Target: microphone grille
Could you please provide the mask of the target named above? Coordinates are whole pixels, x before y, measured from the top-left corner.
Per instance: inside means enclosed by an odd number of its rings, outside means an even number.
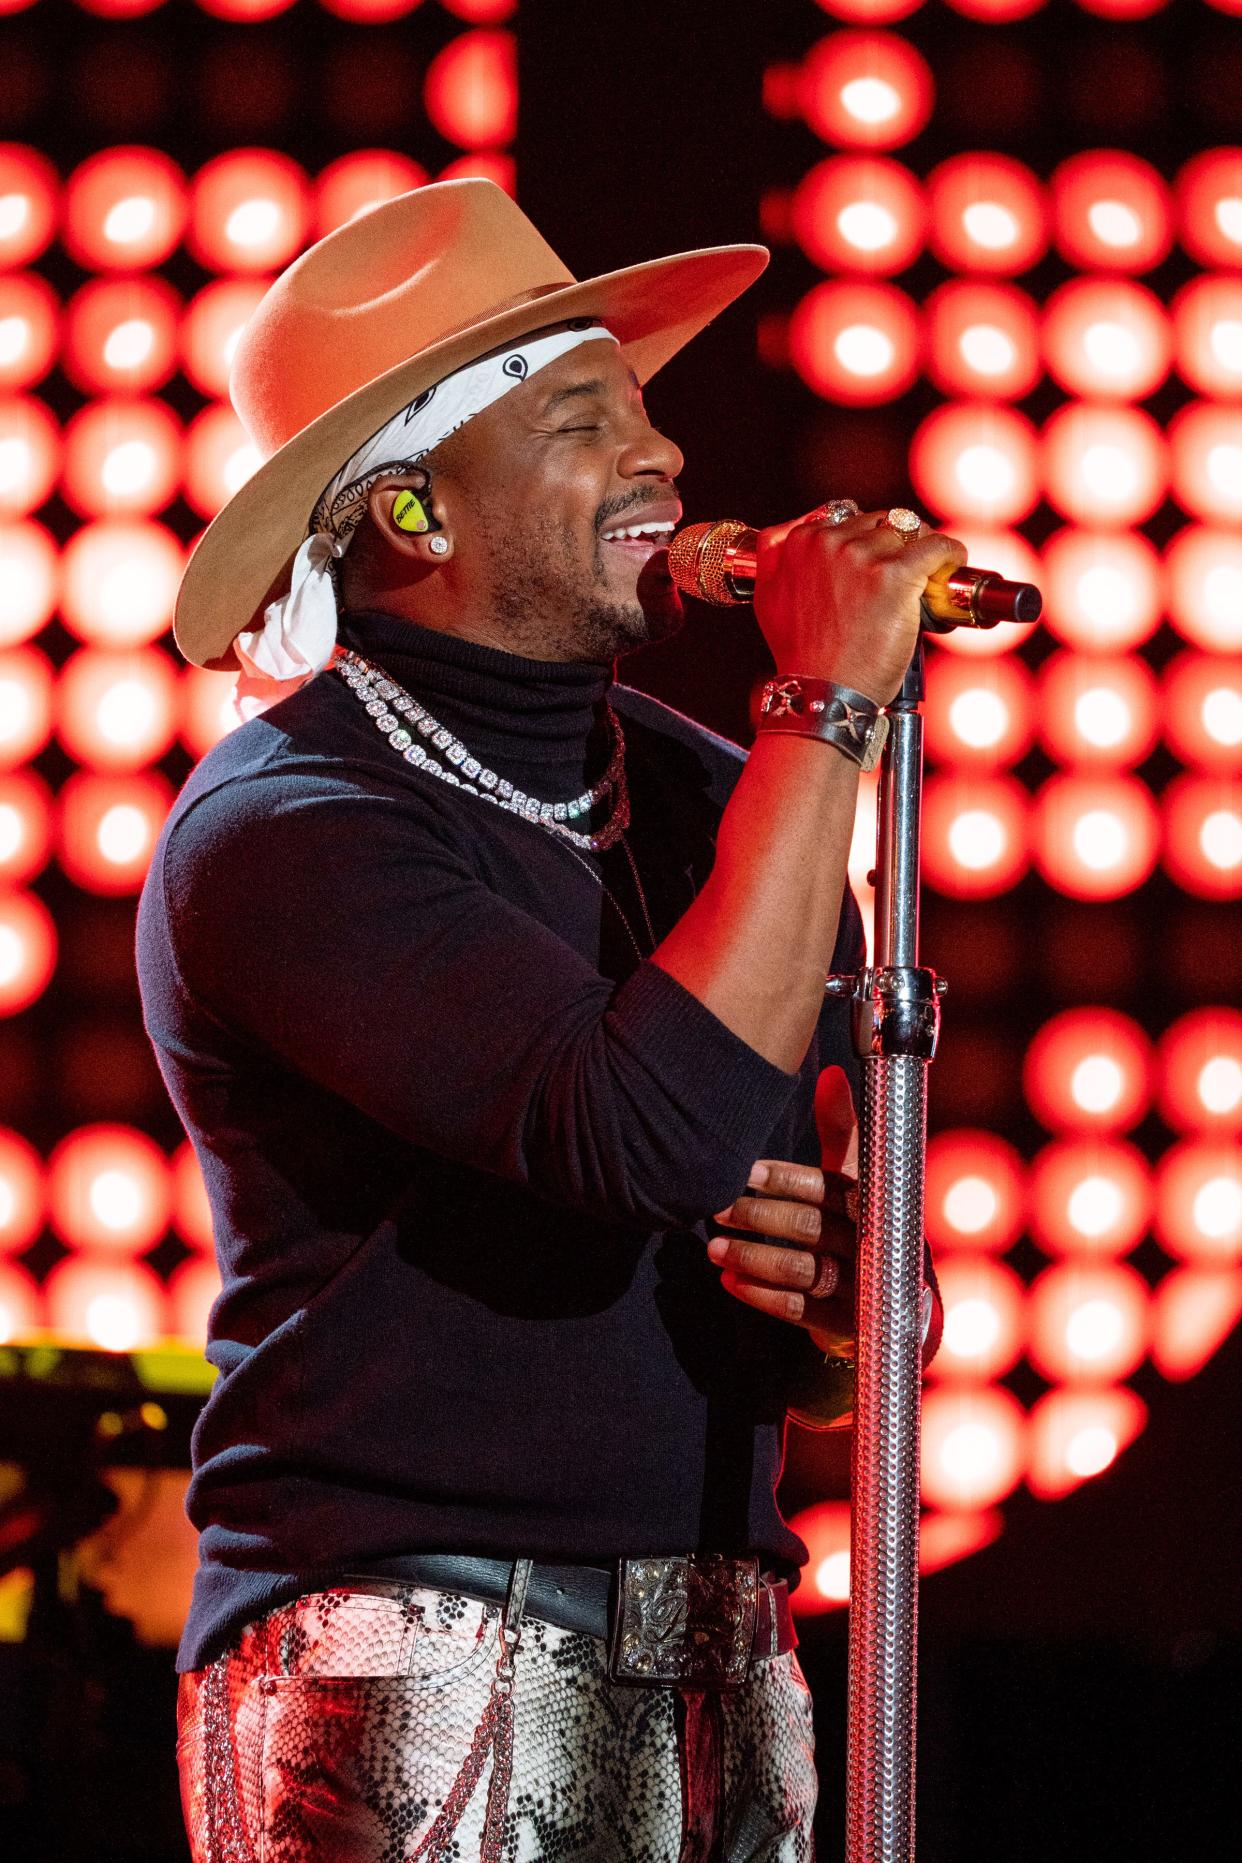
[[[726,572],[727,552],[748,529],[745,525],[734,519],[688,525],[674,535],[668,549],[668,568],[671,579],[682,591],[714,605],[735,605],[737,598],[729,584]]]

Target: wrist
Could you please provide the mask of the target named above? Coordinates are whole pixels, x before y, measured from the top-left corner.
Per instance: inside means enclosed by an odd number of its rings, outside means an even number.
[[[888,719],[879,706],[858,689],[813,676],[779,674],[765,683],[760,694],[757,734],[776,733],[808,737],[829,743],[859,765],[864,772],[876,767],[887,735]]]

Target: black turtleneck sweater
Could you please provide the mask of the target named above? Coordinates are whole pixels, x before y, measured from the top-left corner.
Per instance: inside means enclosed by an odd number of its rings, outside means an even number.
[[[593,857],[404,763],[339,676],[330,671],[226,739],[199,764],[173,808],[150,871],[138,920],[143,1012],[169,1089],[204,1168],[223,1280],[206,1351],[220,1374],[195,1430],[189,1506],[202,1558],[178,1666],[194,1669],[219,1651],[243,1622],[364,1559],[425,1549],[606,1562],[621,1554],[748,1550],[789,1571],[806,1556],[776,1508],[785,1412],[816,1360],[806,1335],[733,1301],[705,1254],[704,1220],[739,1193],[758,1155],[816,1158],[811,1106],[815,1075],[831,1060],[853,1067],[843,1013],[829,1009],[798,1077],[773,1068],[646,956],[652,943],[624,848]],[[717,824],[743,761],[736,747],[612,680],[606,666],[532,662],[373,614],[350,616],[342,638],[420,698],[485,763],[540,799],[568,799],[600,772],[605,692],[624,723],[633,824],[628,838],[657,942],[685,912],[711,868]],[[848,894],[836,964],[859,963],[859,916]]]

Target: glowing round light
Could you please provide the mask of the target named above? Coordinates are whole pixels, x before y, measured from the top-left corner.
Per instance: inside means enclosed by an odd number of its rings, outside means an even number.
[[[60,463],[61,441],[57,424],[45,404],[26,395],[0,402],[0,518],[24,517],[46,501],[55,483]]]
[[[943,1338],[932,1368],[935,1377],[989,1379],[1003,1375],[1015,1363],[1023,1348],[1024,1284],[1012,1269],[981,1256],[953,1255],[940,1265],[937,1274],[944,1310]]]
[[[201,1350],[206,1343],[211,1309],[221,1290],[221,1277],[215,1261],[187,1260],[175,1271],[168,1283],[168,1296],[172,1329],[176,1336],[197,1346]]]
[[[149,1267],[134,1261],[121,1263],[70,1258],[53,1270],[44,1287],[50,1326],[65,1340],[92,1345],[106,1351],[127,1352],[155,1343],[163,1330],[164,1286]]]
[[[50,735],[52,714],[52,669],[47,657],[36,647],[18,647],[0,653],[0,769],[11,768],[27,761],[41,750]]]
[[[1209,522],[1242,523],[1242,409],[1199,403],[1184,407],[1171,423],[1169,434],[1173,495],[1186,512]]]
[[[1192,281],[1178,292],[1171,305],[1177,370],[1190,387],[1208,396],[1235,397],[1242,392],[1242,278],[1228,275],[1208,275]]]
[[[1165,7],[1170,0],[1078,0],[1078,4],[1087,12],[1104,18],[1120,20],[1147,18]]]
[[[59,302],[50,285],[38,275],[18,273],[0,277],[0,390],[24,389],[38,382],[47,372],[55,358],[59,332]]]
[[[910,43],[893,35],[844,30],[829,35],[813,48],[803,63],[799,91],[802,109],[809,127],[824,141],[847,147],[891,149],[910,141],[927,123],[935,97],[931,68]]]
[[[990,660],[983,663],[936,655],[928,663],[925,720],[927,749],[932,757],[941,762],[987,767],[1012,763],[1022,755],[1030,743],[1033,729],[1030,676],[1019,662]]]
[[[1038,381],[1041,371],[1037,312],[1031,299],[1013,286],[953,280],[939,287],[927,302],[928,370],[933,380],[946,393],[980,397],[1013,398],[1025,395]]]
[[[1071,403],[1056,411],[1043,428],[1043,461],[1047,495],[1056,508],[1082,524],[1121,525],[1143,521],[1161,504],[1167,488],[1168,471],[1165,444],[1161,430],[1150,416],[1138,409]]]
[[[1055,1389],[1045,1394],[1035,1405],[1029,1418],[1029,1488],[1042,1499],[1060,1498],[1084,1481],[1104,1472],[1141,1432],[1147,1417],[1146,1406],[1134,1391],[1124,1386],[1112,1389],[1090,1391]]]
[[[79,165],[66,184],[63,240],[72,257],[87,269],[133,271],[160,264],[178,245],[186,219],[186,187],[183,172],[166,156],[154,148],[120,147],[103,151]]]
[[[165,507],[175,494],[179,478],[180,426],[169,408],[161,402],[116,399],[88,403],[71,421],[65,435],[65,455],[62,488],[67,501],[82,515],[113,514],[147,515]]]
[[[1170,1149],[1157,1168],[1155,1227],[1160,1243],[1170,1255],[1199,1265],[1218,1267],[1242,1263],[1242,1160],[1235,1142],[1186,1140]]]
[[[927,882],[938,892],[953,898],[989,898],[1014,887],[1029,865],[1025,790],[1011,778],[972,775],[932,775],[927,782],[924,800],[924,863]]]
[[[1026,1203],[1024,1166],[1016,1150],[991,1133],[962,1128],[933,1135],[928,1143],[925,1194],[925,1225],[932,1248],[1000,1252],[1008,1248],[1024,1226]]]
[[[294,4],[296,0],[197,0],[198,5],[206,12],[222,19],[245,21],[256,21],[273,17],[287,10]]]
[[[1146,1353],[1149,1329],[1147,1284],[1137,1272],[1124,1264],[1066,1262],[1050,1267],[1039,1276],[1029,1291],[1030,1359],[1044,1377],[1088,1383],[1110,1383],[1132,1372]]]
[[[910,446],[910,469],[917,493],[929,508],[973,519],[991,525],[1008,523],[1026,516],[1038,502],[1039,488],[1035,434],[1030,422],[1011,408],[983,403],[957,403],[938,408],[920,424]]]
[[[1056,653],[1040,669],[1039,733],[1051,756],[1062,762],[1114,767],[1141,762],[1156,743],[1162,701],[1158,695],[1155,677],[1146,663],[1134,657],[1110,658],[1079,653]]]
[[[1059,1139],[1044,1147],[1032,1165],[1030,1187],[1032,1233],[1047,1252],[1057,1254],[1117,1256],[1129,1252],[1142,1239],[1151,1217],[1152,1197],[1149,1171],[1144,1158],[1134,1147],[1114,1138]],[[1031,1102],[1045,1123],[1074,1124],[1074,1071],[1059,1073],[1039,1054],[1033,1067],[1029,1060],[1024,1079]],[[1121,1076],[1118,1099],[1133,1089],[1126,1077],[1127,1058],[1120,1043],[1113,1052],[1104,1054]],[[1103,1068],[1078,1079],[1078,1094],[1107,1093]],[[1146,1054],[1138,1062],[1141,1095],[1147,1096]],[[1076,1122],[1080,1127],[1091,1122],[1080,1114]]]
[[[512,142],[516,132],[517,94],[516,46],[512,33],[484,29],[457,36],[432,60],[425,79],[424,100],[430,123],[446,140],[468,150],[496,150]]]
[[[163,755],[175,737],[177,717],[177,676],[168,658],[155,648],[126,652],[105,648],[84,648],[72,656],[63,669],[57,693],[60,739],[72,756],[88,766],[108,770],[135,770]]]
[[[970,564],[990,569],[1010,580],[1041,585],[1040,560],[1018,532],[986,528],[957,514],[945,526],[966,545]],[[948,634],[931,637],[934,647],[933,659],[945,655],[991,659],[1009,655],[1028,638],[1038,623],[1008,622],[989,629],[957,628]]]
[[[804,1581],[793,1596],[800,1601],[794,1606],[800,1616],[815,1615],[840,1606],[849,1600],[850,1510],[847,1502],[821,1502],[796,1514],[790,1521],[791,1528],[806,1545],[809,1556]]]
[[[498,24],[512,17],[517,9],[518,0],[440,0],[445,10],[471,24],[482,25]],[[914,4],[921,4],[921,0],[914,0]]]
[[[233,703],[236,675],[189,667],[183,670],[182,681],[184,711],[180,731],[182,741],[196,758],[203,755],[240,723]]]
[[[965,1388],[942,1386],[927,1391],[923,1402],[921,1455],[922,1495],[928,1503],[951,1510],[991,1506],[1010,1493],[1020,1478],[1024,1456],[1025,1415],[1016,1398],[1003,1387]]]
[[[823,269],[885,274],[896,273],[910,264],[922,248],[927,223],[921,188],[909,170],[894,161],[861,157],[834,157],[819,164],[804,177],[793,196],[790,221],[795,238],[808,256]]]
[[[1008,22],[1027,17],[1047,4],[1047,0],[948,0],[954,10],[968,17],[992,23]]]
[[[1027,1050],[1022,1079],[1028,1103],[1043,1123],[1054,1131],[1075,1131],[1087,1127],[1106,1132],[1123,1131],[1136,1123],[1147,1109],[1151,1094],[1151,1044],[1135,1022],[1115,1012],[1093,1007],[1062,1012],[1042,1027]]]
[[[154,522],[104,520],[82,527],[67,544],[62,560],[63,587],[62,608],[66,624],[75,635],[88,643],[115,646],[145,645],[167,629],[184,563],[184,548],[168,530]]]
[[[1184,165],[1177,178],[1176,193],[1180,241],[1193,258],[1208,266],[1242,264],[1242,148],[1207,149]]]
[[[172,1222],[179,1237],[189,1246],[201,1252],[210,1254],[213,1248],[213,1233],[211,1212],[198,1159],[188,1140],[178,1148],[171,1162]]]
[[[386,23],[409,14],[422,4],[422,0],[320,0],[326,10],[344,19],[368,23]]]
[[[457,158],[444,167],[436,178],[440,180],[471,178],[490,180],[512,198],[516,198],[516,166],[513,156],[497,151],[475,150]]]
[[[34,1332],[38,1324],[40,1301],[39,1288],[27,1270],[10,1264],[0,1264],[0,1345],[10,1344]]]
[[[1242,798],[1237,783],[1222,777],[1190,775],[1175,780],[1164,792],[1161,800],[1164,819],[1163,865],[1182,889],[1201,897],[1231,899],[1242,893]]]
[[[319,175],[314,188],[316,237],[321,237],[387,201],[421,186],[428,180],[427,171],[407,156],[391,150],[371,149],[351,152],[330,165]]]
[[[134,1128],[114,1125],[81,1127],[59,1143],[48,1164],[48,1200],[51,1225],[70,1248],[106,1250],[127,1255],[142,1254],[167,1231],[170,1211],[170,1184],[166,1157],[150,1138]]]
[[[19,891],[0,893],[0,1017],[18,1014],[39,998],[51,980],[57,957],[57,937],[54,923],[45,906],[35,895]]]
[[[41,525],[29,519],[18,523],[0,522],[0,648],[19,644],[41,629],[50,616],[57,598],[58,569],[56,545]]]
[[[71,880],[86,891],[107,896],[135,894],[141,887],[155,844],[173,798],[168,784],[153,774],[125,776],[82,774],[72,777],[60,792],[60,863]]]
[[[1050,185],[1053,231],[1058,250],[1072,265],[1124,271],[1145,271],[1165,258],[1172,242],[1172,219],[1167,185],[1151,165],[1132,155],[1115,151],[1089,151],[1069,159],[1054,172]]]
[[[1242,1125],[1242,1014],[1222,1005],[1193,1011],[1176,1021],[1160,1039],[1158,1085],[1160,1115],[1175,1129],[1193,1132],[1204,1130],[1232,1131]]]
[[[955,156],[932,171],[927,183],[930,218],[930,243],[938,258],[951,270],[1011,275],[1027,270],[1043,254],[1047,244],[1046,211],[1042,188],[1031,170],[1005,156],[980,152]]]
[[[1191,643],[1211,651],[1226,653],[1242,650],[1242,538],[1232,531],[1190,525],[1173,539],[1166,552],[1169,618],[1175,630]]]
[[[220,271],[247,273],[269,272],[286,265],[296,254],[305,240],[309,221],[308,184],[303,170],[291,159],[271,150],[251,148],[234,150],[215,158],[196,173],[192,186],[188,243],[193,255],[205,266]]]
[[[1045,610],[1042,620],[1050,632],[1075,647],[1096,651],[1134,647],[1149,638],[1159,626],[1164,600],[1164,583],[1161,561],[1154,547],[1140,533],[1099,534],[1072,527],[1055,534],[1044,546],[1040,582],[1045,594]]]
[[[813,287],[793,312],[789,335],[791,360],[804,381],[819,395],[849,405],[875,405],[897,398],[917,377],[919,354],[919,324],[914,306],[906,295],[887,285],[832,282]]]
[[[1088,899],[1116,898],[1131,892],[1149,876],[1156,862],[1159,838],[1156,810],[1148,790],[1135,778],[1123,776],[1080,776],[1075,774],[1051,777],[1036,796],[1032,817],[1034,859],[1047,884],[1072,897]]]
[[[1178,1267],[1166,1276],[1157,1289],[1153,1305],[1152,1360],[1165,1379],[1180,1381],[1196,1375],[1229,1335],[1242,1317],[1242,1271],[1233,1268]]]
[[[45,866],[50,850],[51,797],[41,778],[30,772],[0,775],[0,884],[6,887],[17,886],[34,877]]]
[[[185,456],[185,495],[188,503],[203,516],[213,517],[255,471],[261,462],[259,453],[230,405],[222,403],[202,410],[187,430]]]
[[[1164,721],[1169,748],[1184,762],[1228,775],[1236,771],[1242,746],[1242,660],[1190,651],[1179,655],[1163,671],[1165,694]]]
[[[63,367],[74,384],[89,393],[132,393],[159,387],[175,369],[177,332],[180,304],[177,294],[160,279],[99,279],[81,287],[66,308]]]
[[[241,331],[266,291],[266,283],[245,279],[219,281],[207,286],[194,297],[188,307],[181,332],[182,361],[185,372],[195,387],[204,395],[222,397],[227,394],[229,370]]]
[[[16,143],[0,143],[0,265],[7,269],[23,265],[38,257],[51,241],[56,227],[59,191],[59,179],[52,165],[33,149]]]
[[[43,1165],[39,1156],[23,1137],[6,1127],[0,1127],[0,1256],[22,1253],[38,1236],[43,1226],[45,1205]]]
[[[1172,359],[1172,334],[1167,314],[1154,293],[1128,279],[1076,279],[1058,288],[1045,306],[1044,347],[1049,369],[1059,383],[1073,393],[1093,397],[1142,398],[1152,392],[1167,375]]]

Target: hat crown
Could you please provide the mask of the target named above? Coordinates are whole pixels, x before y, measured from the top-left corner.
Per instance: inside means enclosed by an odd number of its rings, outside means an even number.
[[[230,377],[230,397],[261,456],[266,458],[348,396],[442,340],[502,310],[573,283],[573,276],[508,194],[483,178],[433,183],[383,203],[315,243],[272,284],[240,335]]]

